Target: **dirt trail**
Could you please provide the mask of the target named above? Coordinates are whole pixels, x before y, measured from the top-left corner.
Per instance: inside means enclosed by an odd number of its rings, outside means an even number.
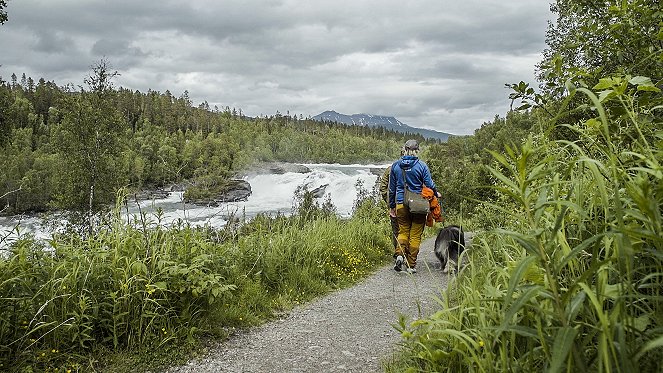
[[[282,319],[276,320],[240,333],[212,348],[207,356],[193,360],[185,365],[169,369],[167,373],[182,372],[382,372],[382,361],[393,355],[401,338],[392,325],[397,322],[399,313],[411,319],[427,316],[440,308],[434,300],[447,285],[447,275],[442,273],[439,262],[433,254],[434,238],[423,242],[419,256],[418,273],[412,275],[394,272],[392,265],[384,267],[356,286],[335,292],[294,310]]]

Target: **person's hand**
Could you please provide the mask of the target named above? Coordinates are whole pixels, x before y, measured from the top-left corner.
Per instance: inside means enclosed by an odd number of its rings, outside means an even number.
[[[391,208],[389,211],[390,218],[391,217],[396,217],[396,210],[395,208]]]

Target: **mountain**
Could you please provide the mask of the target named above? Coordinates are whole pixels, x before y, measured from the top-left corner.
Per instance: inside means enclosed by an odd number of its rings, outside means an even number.
[[[399,132],[420,134],[426,138],[446,141],[451,134],[431,130],[408,126],[395,118],[390,116],[385,116],[366,114],[359,114],[347,115],[338,113],[334,111],[326,111],[311,118],[314,120],[321,121],[328,121],[342,123],[350,125],[359,125],[373,127],[383,127],[387,129]]]

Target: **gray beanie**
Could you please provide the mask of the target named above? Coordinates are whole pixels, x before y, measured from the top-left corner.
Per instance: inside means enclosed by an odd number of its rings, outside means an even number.
[[[407,150],[419,150],[419,146],[417,141],[413,139],[412,139],[405,141],[404,149]]]

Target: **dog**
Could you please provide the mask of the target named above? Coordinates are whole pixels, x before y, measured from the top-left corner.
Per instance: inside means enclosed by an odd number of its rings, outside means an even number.
[[[465,240],[464,233],[461,226],[451,225],[440,230],[436,238],[434,248],[434,253],[441,263],[441,268],[444,273],[448,272],[447,265],[449,261],[453,262],[455,266],[455,272],[458,273],[459,265],[459,259],[465,248]]]

